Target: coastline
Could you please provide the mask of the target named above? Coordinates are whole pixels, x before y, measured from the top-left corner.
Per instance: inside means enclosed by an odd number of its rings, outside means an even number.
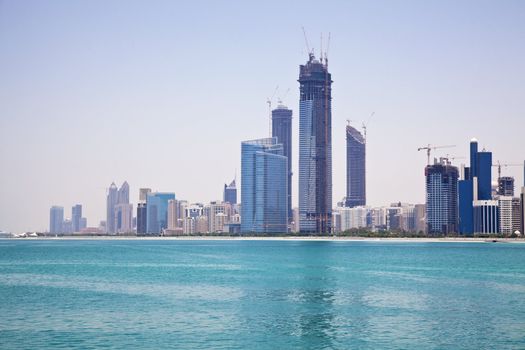
[[[462,243],[516,243],[521,244],[525,243],[525,238],[488,238],[474,237],[470,238],[460,237],[361,237],[353,237],[291,236],[262,237],[254,236],[157,236],[153,237],[137,236],[60,236],[58,237],[40,236],[38,237],[24,237],[0,238],[7,240],[76,240],[80,241],[84,240],[88,241],[101,240],[133,240],[156,241],[254,241],[300,241],[323,242],[386,242],[409,243],[447,243],[451,242]]]

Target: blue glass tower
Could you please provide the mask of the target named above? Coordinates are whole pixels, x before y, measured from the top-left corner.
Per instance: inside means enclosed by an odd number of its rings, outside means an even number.
[[[482,217],[479,215],[474,215],[474,201],[486,201],[492,198],[491,174],[492,170],[492,153],[485,151],[478,152],[478,142],[474,137],[470,143],[470,167],[465,169],[465,176],[463,180],[459,181],[458,186],[458,199],[459,203],[458,208],[458,229],[460,234],[467,235],[472,235],[480,224],[476,218]]]
[[[299,221],[300,231],[304,233],[330,234],[332,217],[332,157],[331,108],[331,75],[328,71],[327,62],[317,60],[311,52],[308,62],[300,67],[299,81],[300,85],[299,128]]]
[[[490,200],[492,197],[492,188],[491,184],[492,178],[491,179],[492,163],[492,153],[490,152],[483,151],[477,153],[477,166],[478,188],[478,200]]]
[[[288,169],[287,158],[283,154],[283,145],[277,143],[277,138],[267,138],[242,142],[241,147],[241,233],[282,233],[287,232],[288,212],[288,194],[287,187]]]
[[[160,234],[162,230],[167,228],[168,216],[168,201],[175,198],[175,193],[163,193],[157,192],[155,193],[148,193],[147,196],[146,208],[147,214],[146,213],[147,226],[146,230],[148,234]]]

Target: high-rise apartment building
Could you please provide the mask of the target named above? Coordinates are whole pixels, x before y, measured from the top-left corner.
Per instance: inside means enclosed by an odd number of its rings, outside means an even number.
[[[347,174],[347,190],[345,206],[350,207],[362,206],[366,205],[366,141],[361,133],[356,129],[350,125],[347,125],[346,130],[346,142],[347,152],[346,156]]]
[[[287,232],[288,214],[288,205],[287,201],[288,195],[287,186],[288,168],[287,159],[283,154],[283,146],[277,143],[277,138],[267,138],[242,142],[241,147],[241,233],[282,233]]]
[[[53,234],[58,234],[63,233],[62,224],[63,226],[64,216],[64,211],[63,207],[57,206],[52,206],[50,210],[50,227],[49,232]]]
[[[72,207],[72,217],[71,215],[72,226],[73,232],[80,232],[81,227],[80,226],[82,215],[82,205],[78,204],[76,204],[76,205]]]
[[[499,231],[502,235],[509,236],[513,233],[513,208],[512,204],[513,200],[513,197],[507,196],[499,196],[498,201]]]
[[[232,210],[231,204],[217,201],[213,201],[205,207],[205,213],[208,218],[208,222],[209,226],[207,231],[211,233],[216,233],[223,232],[224,223],[228,220],[231,214]]]
[[[299,190],[300,230],[304,233],[314,233],[331,234],[332,188],[332,144],[331,121],[331,86],[332,82],[331,75],[328,71],[327,62],[319,61],[310,52],[308,62],[304,65],[300,65],[299,81],[300,85],[299,128]]]
[[[458,168],[451,165],[447,159],[440,159],[440,161],[428,166],[425,168],[426,182],[426,211],[427,231],[429,235],[457,233],[458,189]]]
[[[287,157],[288,161],[287,169],[288,173],[287,175],[288,201],[288,216],[289,220],[292,220],[293,216],[291,204],[292,202],[292,110],[280,103],[277,108],[272,111],[272,137],[276,137],[278,143],[283,145],[283,155]]]

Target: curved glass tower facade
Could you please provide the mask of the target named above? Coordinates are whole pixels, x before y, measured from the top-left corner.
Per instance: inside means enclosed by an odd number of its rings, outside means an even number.
[[[288,211],[287,178],[288,170],[287,157],[283,155],[283,145],[277,143],[277,137],[267,138],[242,142],[241,149],[241,233],[287,233]]]
[[[314,55],[310,53],[309,60],[305,65],[301,65],[299,78],[300,88],[299,123],[299,208],[300,232],[305,233],[311,233],[330,234],[332,217],[332,164],[331,151],[332,147],[331,126],[331,88],[332,80],[326,64],[315,59]]]

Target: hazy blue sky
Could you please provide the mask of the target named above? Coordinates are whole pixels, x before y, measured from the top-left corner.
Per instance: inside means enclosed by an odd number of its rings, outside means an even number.
[[[48,229],[50,205],[64,205],[66,218],[71,216],[71,206],[81,202],[90,227],[105,219],[105,189],[113,182],[129,181],[133,202],[137,201],[139,186],[176,193],[177,198],[204,202],[221,198],[223,184],[240,175],[240,141],[268,136],[267,98],[279,84],[281,92],[291,88],[284,101],[294,112],[294,170],[298,163],[298,68],[307,58],[301,26],[305,28],[317,54],[321,32],[331,32],[330,67],[333,78],[333,204],[345,195],[345,132],[346,118],[360,123],[375,111],[368,130],[367,191],[369,205],[383,205],[396,201],[423,203],[425,155],[416,148],[426,144],[458,144],[435,155],[468,156],[468,141],[475,136],[499,161],[523,163],[525,150],[525,1],[183,1],[38,1],[0,0],[0,229],[15,231]],[[523,184],[522,167],[503,169]],[[297,204],[297,174],[295,169],[292,205]]]

